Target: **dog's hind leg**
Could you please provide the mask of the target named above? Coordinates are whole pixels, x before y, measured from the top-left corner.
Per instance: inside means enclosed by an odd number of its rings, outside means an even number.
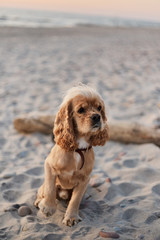
[[[37,208],[40,202],[44,197],[44,185],[45,184],[41,185],[40,189],[39,187],[37,194],[37,197],[34,203],[34,204]]]

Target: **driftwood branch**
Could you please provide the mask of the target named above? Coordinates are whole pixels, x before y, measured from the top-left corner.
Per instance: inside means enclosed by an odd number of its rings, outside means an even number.
[[[160,147],[160,130],[148,126],[148,127],[137,123],[123,122],[115,122],[113,121],[109,123],[109,130],[110,140],[122,142],[127,143],[135,143],[139,144],[146,143],[153,143],[158,146]],[[51,134],[53,130],[55,115],[40,115],[36,113],[31,113],[33,114],[26,115],[19,117],[14,120],[14,126],[16,130],[20,132],[27,133],[40,132],[44,134]]]
[[[53,130],[54,123],[55,117],[55,115],[41,115],[37,113],[29,113],[31,114],[26,114],[15,119],[13,123],[16,130],[23,133],[28,133],[39,132],[45,134],[51,134]]]
[[[146,143],[153,143],[158,146],[160,147],[160,130],[156,129],[152,127],[146,126],[143,125],[138,123],[124,122],[113,122],[109,124],[110,134],[110,140],[122,142],[127,143],[135,143],[139,144]]]

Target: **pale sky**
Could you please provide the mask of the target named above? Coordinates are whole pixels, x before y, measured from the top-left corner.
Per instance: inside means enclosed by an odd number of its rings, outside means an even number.
[[[146,19],[151,20],[156,20],[160,21],[160,0],[0,0],[0,7],[9,7],[35,9],[60,11],[64,12],[68,12],[94,14],[98,14],[102,15],[119,17],[130,18]]]

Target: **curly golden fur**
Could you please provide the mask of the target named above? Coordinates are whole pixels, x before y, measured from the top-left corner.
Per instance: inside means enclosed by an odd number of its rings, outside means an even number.
[[[70,199],[63,221],[64,224],[71,226],[81,220],[78,213],[81,200],[87,187],[87,184],[89,180],[89,176],[94,166],[94,155],[93,148],[90,146],[104,145],[108,139],[108,129],[107,120],[105,112],[105,108],[103,100],[97,92],[91,88],[85,85],[83,85],[70,89],[61,105],[60,109],[56,116],[53,130],[56,144],[51,151],[45,162],[45,181],[38,191],[37,198],[35,204],[47,216],[52,215],[56,209],[56,199]],[[86,149],[81,155],[75,150],[79,149]],[[82,168],[82,155],[85,160]]]
[[[76,137],[74,133],[74,129],[72,119],[72,104],[73,103],[69,102],[67,104],[62,107],[61,108],[58,113],[55,120],[54,127],[54,131],[55,141],[61,148],[66,150],[67,151],[74,151],[77,147],[78,149],[78,145],[76,141]]]

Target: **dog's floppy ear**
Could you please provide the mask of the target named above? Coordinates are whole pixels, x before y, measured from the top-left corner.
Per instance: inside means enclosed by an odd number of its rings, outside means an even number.
[[[55,137],[55,141],[59,146],[67,151],[74,151],[77,147],[78,149],[78,145],[76,142],[75,132],[73,126],[72,107],[72,101],[68,102],[60,108],[59,112],[57,113],[54,125],[54,129],[53,132]]]
[[[97,134],[91,136],[90,140],[90,144],[93,146],[103,146],[109,138],[108,125],[106,124],[104,129],[102,131],[98,131]]]

